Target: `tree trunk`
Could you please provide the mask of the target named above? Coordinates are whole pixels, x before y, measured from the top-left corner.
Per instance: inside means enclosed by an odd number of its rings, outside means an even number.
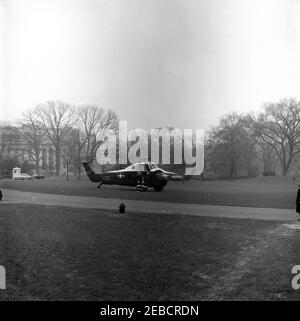
[[[285,176],[286,176],[288,172],[288,168],[284,165],[283,164],[282,171],[282,175]]]
[[[60,153],[61,155],[60,151],[60,147],[56,147],[55,149],[56,163],[56,167],[55,165],[56,171],[56,176],[59,176],[60,174]]]
[[[69,164],[67,161],[66,166],[66,180],[69,181]]]
[[[282,170],[282,175],[286,176],[288,173],[290,166],[292,162],[292,158],[289,158],[288,162],[287,163],[283,163]]]
[[[77,170],[77,179],[80,180],[81,178],[81,163],[79,162]]]
[[[40,170],[39,165],[39,158],[37,158],[35,163],[37,164],[35,164],[36,170],[37,175],[39,175],[39,168]]]
[[[78,134],[77,138],[78,142],[77,140],[78,146],[78,154],[77,171],[77,179],[80,180],[81,178],[81,150],[80,137],[80,133],[78,129],[77,135]]]

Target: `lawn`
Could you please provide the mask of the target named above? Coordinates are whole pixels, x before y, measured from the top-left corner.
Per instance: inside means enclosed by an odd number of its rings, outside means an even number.
[[[290,228],[281,222],[211,218],[175,215],[131,214],[122,215],[109,211],[73,209],[56,207],[0,204],[0,264],[6,267],[7,275],[7,290],[0,291],[0,299],[5,300],[232,300],[244,299],[273,300],[300,299],[300,292],[291,289],[291,267],[296,264],[300,264],[299,230]]]
[[[158,193],[151,190],[147,192],[136,192],[134,187],[110,186],[106,185],[101,187],[101,189],[96,189],[96,184],[91,182],[84,176],[82,180],[72,179],[68,182],[62,178],[51,178],[43,180],[23,181],[4,180],[0,181],[0,188],[5,188],[23,191],[30,191],[34,192],[85,196],[111,198],[132,199],[152,201],[188,203],[221,205],[278,208],[287,208],[291,209],[295,208],[295,202],[297,190],[297,185],[300,181],[293,182],[289,177],[260,177],[252,179],[245,179],[229,181],[188,181],[183,184],[180,182],[169,182],[164,191]]]

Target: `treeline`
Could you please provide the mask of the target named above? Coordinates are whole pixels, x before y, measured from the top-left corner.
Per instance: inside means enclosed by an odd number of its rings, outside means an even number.
[[[211,128],[206,135],[205,144],[205,165],[202,177],[225,178],[234,178],[243,176],[272,175],[279,171],[283,175],[290,173],[295,174],[299,171],[300,137],[300,102],[294,98],[287,98],[275,103],[266,103],[259,114],[252,113],[246,114],[231,113],[221,118],[218,125]],[[23,153],[29,155],[29,160],[22,163],[22,171],[28,171],[32,169],[39,174],[43,157],[42,151],[46,146],[53,148],[55,162],[50,166],[55,174],[59,176],[62,162],[68,169],[69,164],[80,177],[82,160],[93,162],[98,148],[109,130],[118,131],[119,117],[113,110],[101,108],[96,105],[80,105],[74,106],[61,101],[49,101],[25,112],[16,125],[2,124],[0,134],[0,173],[11,173],[11,168],[20,164],[17,157]],[[184,173],[184,165],[172,164],[174,153],[174,141],[171,141],[171,165],[164,167],[173,170]],[[19,155],[13,152],[17,147]]]
[[[205,166],[204,175],[217,177],[232,178],[243,176],[257,176],[261,171],[263,175],[274,175],[278,168],[281,174],[285,176],[290,172],[297,173],[299,160],[298,156],[300,152],[300,102],[294,98],[287,98],[275,103],[268,103],[264,105],[261,112],[257,115],[251,113],[244,115],[232,113],[221,118],[219,124],[210,130],[207,136],[205,148]]]
[[[119,120],[117,114],[112,110],[99,107],[96,105],[80,105],[76,106],[60,101],[49,101],[34,108],[24,113],[22,117],[15,126],[8,124],[2,124],[1,128],[0,157],[0,169],[5,173],[18,163],[18,159],[21,153],[28,155],[30,163],[34,163],[34,170],[39,174],[41,168],[42,156],[42,151],[46,146],[53,148],[55,157],[55,162],[54,167],[56,176],[60,174],[61,165],[62,161],[67,168],[71,164],[80,176],[81,169],[81,159],[92,161],[98,148],[101,143],[101,138],[106,134],[108,130],[117,130]],[[18,154],[14,152],[18,148]]]

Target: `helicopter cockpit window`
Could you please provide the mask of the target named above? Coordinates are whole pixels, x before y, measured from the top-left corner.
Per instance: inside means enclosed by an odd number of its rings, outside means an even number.
[[[158,168],[156,164],[151,164],[149,165],[151,170],[153,170],[157,168]]]

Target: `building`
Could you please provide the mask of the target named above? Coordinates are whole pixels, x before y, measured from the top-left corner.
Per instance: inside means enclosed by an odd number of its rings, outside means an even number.
[[[22,171],[30,171],[32,174],[36,172],[36,165],[35,160],[30,151],[29,145],[24,137],[24,133],[20,127],[8,125],[0,126],[0,176],[9,176],[12,168],[18,166],[22,168]],[[39,172],[45,175],[55,175],[55,168],[56,160],[55,149],[49,140],[50,139],[45,138],[42,143],[39,164]],[[60,161],[60,174],[64,174],[66,167],[62,158]]]

